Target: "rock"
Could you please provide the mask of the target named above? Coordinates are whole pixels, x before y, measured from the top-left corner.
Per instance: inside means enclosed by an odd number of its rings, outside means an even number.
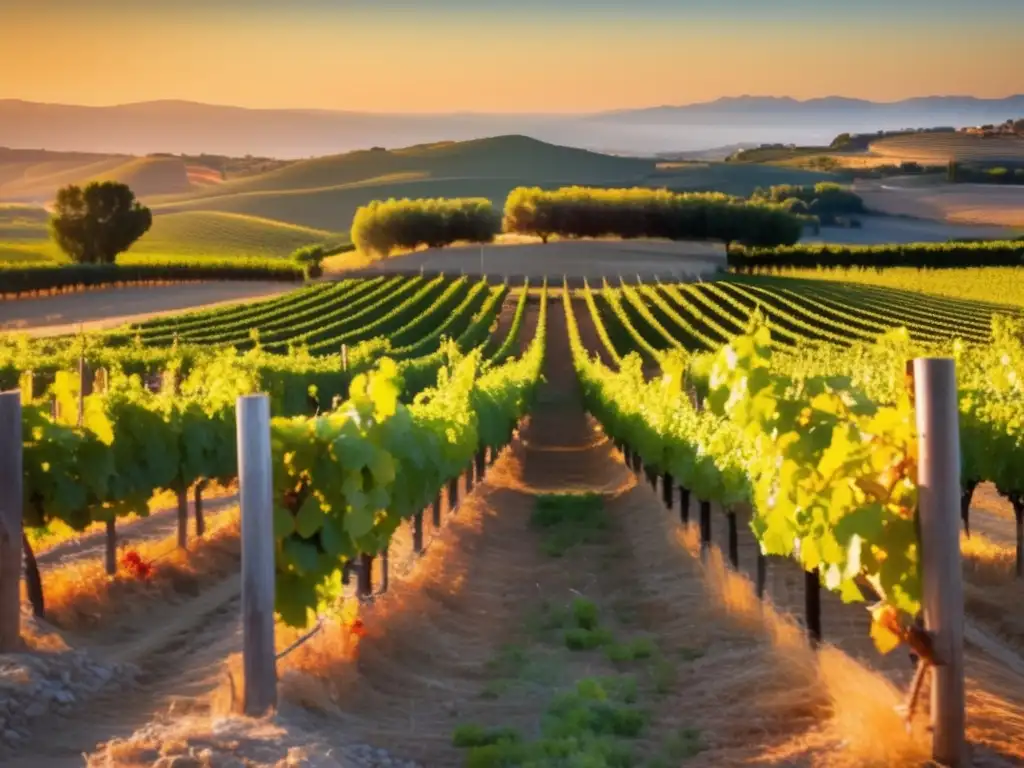
[[[13,745],[19,744],[23,739],[20,733],[12,729],[4,730],[2,736],[4,742]]]
[[[57,691],[54,696],[54,699],[61,704],[70,704],[75,702],[76,698],[71,691],[62,689]]]
[[[40,717],[46,714],[49,710],[47,701],[37,700],[30,704],[24,711],[24,716],[29,719],[32,719]]]

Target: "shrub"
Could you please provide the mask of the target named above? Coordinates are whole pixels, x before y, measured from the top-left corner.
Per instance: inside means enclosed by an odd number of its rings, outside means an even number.
[[[358,249],[364,253],[387,257],[397,250],[412,250],[423,245],[438,248],[460,241],[483,243],[492,241],[500,229],[500,219],[489,200],[482,198],[433,199],[373,201],[357,210],[352,224],[351,239]]]
[[[748,245],[770,246],[795,243],[800,236],[804,223],[778,205],[767,202],[749,202],[718,193],[698,194],[683,194],[647,188],[619,189],[603,189],[573,187],[550,191],[534,188],[516,188],[510,193],[505,204],[504,225],[505,231],[538,236],[545,242],[553,235],[576,237],[662,238],[672,240],[720,240],[726,243],[738,242]]]
[[[324,245],[320,244],[314,244],[301,247],[292,252],[291,256],[291,260],[303,266],[310,277],[318,277],[323,273],[322,264],[323,260],[327,257],[327,251]]]

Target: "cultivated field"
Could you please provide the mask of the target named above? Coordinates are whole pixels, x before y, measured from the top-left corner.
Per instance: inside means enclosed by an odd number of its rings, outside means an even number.
[[[451,274],[484,274],[498,277],[509,275],[560,280],[562,276],[593,279],[640,275],[648,279],[657,276],[667,278],[708,276],[725,265],[724,247],[717,244],[698,242],[679,243],[638,240],[576,241],[564,240],[542,244],[509,237],[506,243],[493,245],[430,249],[399,256],[373,263],[367,269],[386,273],[398,271],[406,273],[421,270]]]
[[[1024,188],[1016,186],[935,183],[918,180],[891,179],[883,181],[859,182],[853,187],[869,208],[893,214],[967,225],[987,225],[1018,229],[1024,229]]]
[[[129,321],[137,322],[153,316],[198,307],[207,307],[228,302],[258,299],[282,293],[292,289],[285,284],[270,282],[218,282],[168,286],[106,288],[59,296],[0,301],[0,331],[26,331],[34,335],[54,335],[76,333],[80,327],[87,331],[113,327]]]
[[[1024,162],[1024,137],[999,136],[985,137],[976,135],[956,133],[919,133],[888,137],[871,143],[869,148],[872,154],[886,158],[891,162],[911,161],[926,164],[943,164],[951,160],[997,162]]]
[[[393,276],[312,285],[262,302],[143,323],[133,330],[154,357],[177,337],[185,347],[247,342],[255,328],[265,346],[284,351],[304,333],[323,338],[320,364],[297,353],[256,362],[268,391],[294,379],[301,389],[342,376],[338,344],[367,337],[386,340],[406,374],[437,354],[442,330],[494,361],[497,380],[460,376],[443,387],[439,404],[400,405],[393,434],[386,407],[377,415],[385,440],[353,428],[330,450],[325,449],[344,411],[319,420],[303,396],[288,422],[275,427],[275,476],[308,459],[332,502],[351,492],[333,479],[359,460],[374,462],[360,471],[396,494],[417,486],[425,463],[446,468],[424,497],[421,555],[411,515],[386,535],[389,559],[362,560],[375,598],[361,601],[355,575],[337,612],[326,611],[314,634],[276,625],[279,712],[266,719],[240,718],[240,543],[236,511],[229,499],[210,507],[206,534],[193,536],[191,492],[184,507],[188,549],[177,548],[174,512],[145,521],[119,516],[117,575],[104,575],[101,522],[78,544],[39,544],[42,579],[47,598],[48,628],[25,619],[32,654],[3,656],[9,676],[0,694],[15,703],[0,748],[5,767],[89,766],[249,765],[267,768],[287,761],[365,766],[521,765],[566,750],[625,766],[914,766],[926,761],[929,743],[923,714],[908,732],[898,710],[913,670],[903,649],[881,657],[870,640],[868,611],[821,593],[822,647],[814,649],[804,635],[806,577],[797,562],[768,557],[764,604],[755,595],[758,546],[739,504],[737,536],[728,535],[728,509],[694,494],[680,506],[681,473],[671,487],[632,471],[593,413],[603,412],[582,358],[595,353],[608,365],[598,375],[627,382],[612,403],[623,414],[663,387],[618,371],[617,359],[638,351],[652,375],[667,352],[717,349],[760,311],[772,330],[779,365],[845,374],[844,345],[864,342],[875,401],[886,378],[902,384],[902,353],[886,356],[872,339],[889,326],[906,323],[913,341],[948,350],[954,335],[984,350],[994,304],[890,286],[738,276],[707,282],[591,280],[590,287],[563,297],[556,284],[544,315],[540,297],[468,280]],[[977,492],[965,555],[969,740],[978,766],[1014,766],[1023,761],[1024,624],[1010,607],[1021,594],[1012,573],[1014,532],[1008,504],[987,484]],[[491,429],[494,409],[520,416],[505,400],[531,404],[531,414],[485,472],[462,473],[478,438],[464,429],[469,416]],[[492,247],[533,249],[523,259],[554,258],[559,265],[576,263],[585,245],[613,262],[663,259],[666,243],[567,243]],[[200,378],[228,390],[252,371],[239,359],[198,369]],[[519,360],[501,366],[500,348],[518,355],[543,350],[543,369],[513,378]],[[111,411],[115,440],[128,438],[135,413]],[[146,445],[164,445],[174,422],[149,422]],[[289,557],[304,538],[289,526],[273,539]],[[116,457],[126,470],[149,456],[142,446]],[[448,471],[441,451],[421,448],[426,445],[465,451]],[[832,342],[816,353],[788,351],[798,341]],[[747,468],[740,450],[728,465],[732,484]],[[689,451],[683,417],[674,448]],[[339,502],[326,516],[355,520]],[[536,391],[515,389],[543,372]],[[97,392],[88,405],[105,410],[105,393]],[[401,257],[450,258],[457,250]],[[388,397],[386,385],[374,391],[375,404]],[[698,518],[708,546],[702,557]],[[76,463],[61,465],[73,479]]]

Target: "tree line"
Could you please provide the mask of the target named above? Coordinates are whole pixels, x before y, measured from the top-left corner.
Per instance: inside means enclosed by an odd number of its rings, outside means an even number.
[[[649,188],[611,189],[572,187],[553,190],[520,187],[509,192],[502,219],[489,201],[475,198],[374,201],[356,211],[351,236],[359,250],[382,256],[420,246],[441,247],[456,242],[491,242],[500,231],[539,237],[545,244],[551,237],[576,238],[618,237],[623,238],[660,238],[674,240],[711,240],[767,247],[797,243],[808,218],[788,212],[772,201],[750,201],[717,193],[677,193]]]
[[[1024,240],[962,242],[891,244],[870,246],[804,245],[766,249],[734,249],[727,256],[729,269],[743,273],[761,273],[782,272],[792,269],[880,269],[898,267],[910,267],[919,269],[972,268],[990,266],[1024,266]]]

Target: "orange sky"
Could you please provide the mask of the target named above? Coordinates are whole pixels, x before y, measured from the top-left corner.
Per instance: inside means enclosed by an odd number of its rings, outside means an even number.
[[[171,98],[259,107],[300,107],[394,112],[487,111],[581,111],[710,100],[727,94],[786,95],[802,98],[835,94],[885,100],[932,94],[966,94],[996,97],[1024,91],[1024,67],[1020,63],[1018,34],[1024,27],[1024,0],[975,0],[975,11],[962,19],[946,18],[932,27],[883,8],[921,0],[881,2],[866,27],[861,17],[808,17],[808,9],[825,5],[787,6],[793,15],[732,18],[703,9],[687,15],[657,0],[635,0],[636,14],[613,13],[609,3],[588,12],[547,12],[538,4],[531,12],[497,13],[498,3],[478,2],[489,13],[456,12],[457,0],[444,12],[398,11],[383,0],[376,6],[296,0],[303,12],[280,10],[293,5],[252,0],[247,13],[233,0],[211,0],[203,7],[191,0],[174,0],[159,10],[143,0],[128,5],[115,0],[0,0],[0,97],[91,105]],[[934,0],[934,8],[957,5],[958,0]],[[735,9],[751,0],[721,0]],[[748,15],[768,6],[746,5]]]

